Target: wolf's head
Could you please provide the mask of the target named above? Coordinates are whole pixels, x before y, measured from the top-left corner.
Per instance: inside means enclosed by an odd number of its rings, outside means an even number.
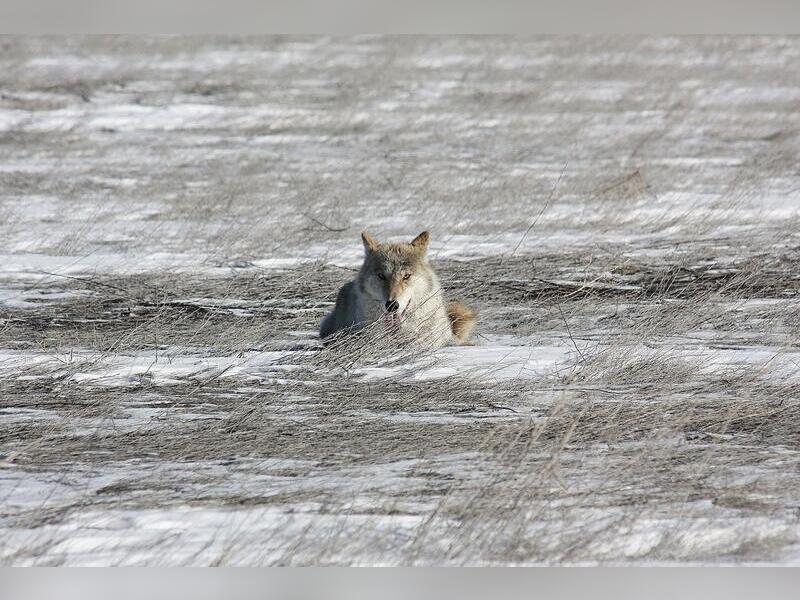
[[[407,244],[380,244],[365,231],[361,233],[366,255],[360,276],[365,292],[380,304],[389,315],[395,315],[398,322],[414,302],[424,298],[432,287],[431,270],[425,258],[430,237],[429,232],[424,231]]]

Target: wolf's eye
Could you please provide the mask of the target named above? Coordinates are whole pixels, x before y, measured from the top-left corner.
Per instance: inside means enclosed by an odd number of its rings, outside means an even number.
[[[386,277],[383,273],[377,273],[378,280],[385,281]]]
[[[411,273],[405,273],[403,277],[404,280],[409,280],[411,276]]]

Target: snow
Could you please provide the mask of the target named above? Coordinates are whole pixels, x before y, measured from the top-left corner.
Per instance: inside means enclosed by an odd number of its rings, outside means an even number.
[[[476,381],[498,381],[506,379],[521,379],[535,377],[546,377],[555,373],[559,370],[573,350],[567,346],[549,346],[519,345],[520,341],[515,345],[508,345],[508,340],[490,338],[479,346],[449,347],[438,351],[435,360],[435,366],[419,369],[414,364],[407,367],[409,371],[413,371],[412,379],[421,380],[437,379],[469,373],[469,377]],[[370,367],[355,371],[369,379],[380,379],[398,374],[397,368],[386,368]]]
[[[691,307],[681,298],[638,299],[647,286],[624,270],[663,264],[756,280],[764,264],[796,264],[800,213],[797,149],[800,42],[789,38],[667,38],[608,40],[552,38],[525,40],[435,39],[129,40],[118,48],[77,40],[31,40],[0,56],[6,78],[0,111],[0,307],[0,381],[5,387],[0,419],[0,562],[19,564],[343,564],[451,563],[470,532],[489,537],[477,562],[515,563],[516,558],[490,556],[510,541],[489,535],[518,524],[487,521],[483,530],[468,530],[470,510],[486,501],[488,520],[514,505],[521,537],[545,559],[520,563],[715,564],[734,562],[800,564],[796,447],[788,441],[800,362],[796,323],[786,315],[798,307],[791,281],[781,281],[783,295],[739,298],[725,289],[703,297],[712,318],[688,332],[645,335],[635,312]],[[366,227],[383,241],[407,241],[425,227],[434,231],[428,254],[435,263],[524,260],[558,267],[545,281],[598,293],[562,307],[545,298],[519,308],[493,290],[474,346],[450,347],[403,365],[331,370],[322,384],[308,376],[320,346],[301,310],[317,316],[335,297],[303,297],[304,309],[285,308],[285,298],[183,289],[158,306],[196,306],[225,321],[214,343],[130,341],[72,313],[83,302],[107,302],[100,283],[117,278],[193,278],[207,284],[250,276],[291,277],[319,264],[351,274],[364,259],[358,233]],[[605,350],[621,370],[638,365],[686,365],[686,381],[670,381],[666,392],[646,389],[635,402],[657,408],[691,395],[698,407],[725,405],[735,374],[750,374],[752,412],[724,414],[728,425],[763,410],[763,420],[721,429],[719,414],[684,432],[651,430],[645,440],[583,443],[556,429],[554,446],[527,462],[490,453],[510,433],[503,426],[522,423],[518,439],[529,444],[565,399],[612,405],[625,390],[590,362]],[[154,443],[136,459],[115,459],[108,446],[183,426],[192,435],[219,435],[220,456],[195,460]],[[650,460],[676,480],[678,500],[647,481],[621,480],[632,455]],[[383,406],[367,397],[329,403],[307,390],[328,385],[390,390]],[[439,386],[458,381],[452,406],[403,397],[403,386]],[[523,392],[508,406],[473,405],[459,396],[471,387]],[[710,475],[691,461],[730,451],[732,457]],[[232,427],[252,411],[277,425],[271,430]],[[300,322],[279,338],[265,326],[284,318]],[[223,351],[246,326],[257,343]],[[64,456],[37,464],[36,450],[55,446]],[[498,332],[501,311],[513,313],[517,329]],[[538,476],[545,481],[533,496],[518,495]],[[378,457],[357,451],[361,430]],[[231,403],[208,401],[214,383]],[[612,422],[626,435],[644,424]],[[613,338],[600,319],[618,319]],[[451,442],[472,427],[469,445]],[[386,430],[387,438],[370,438],[369,427]],[[169,395],[188,388],[182,406]],[[391,452],[407,443],[413,448],[399,458]],[[271,457],[258,454],[277,439]],[[170,322],[140,325],[168,329]]]

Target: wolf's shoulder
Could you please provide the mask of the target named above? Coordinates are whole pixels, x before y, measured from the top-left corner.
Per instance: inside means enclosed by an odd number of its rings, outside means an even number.
[[[356,301],[360,298],[362,288],[358,279],[354,279],[342,285],[337,296],[337,302],[348,303]]]
[[[342,285],[339,291],[339,294],[346,294],[357,293],[359,288],[359,283],[357,279],[354,279],[349,281]]]

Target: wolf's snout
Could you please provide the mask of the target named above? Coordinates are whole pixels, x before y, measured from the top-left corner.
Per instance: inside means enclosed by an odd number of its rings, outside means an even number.
[[[391,313],[397,312],[399,308],[399,304],[398,301],[394,300],[390,300],[385,303],[386,310]]]

